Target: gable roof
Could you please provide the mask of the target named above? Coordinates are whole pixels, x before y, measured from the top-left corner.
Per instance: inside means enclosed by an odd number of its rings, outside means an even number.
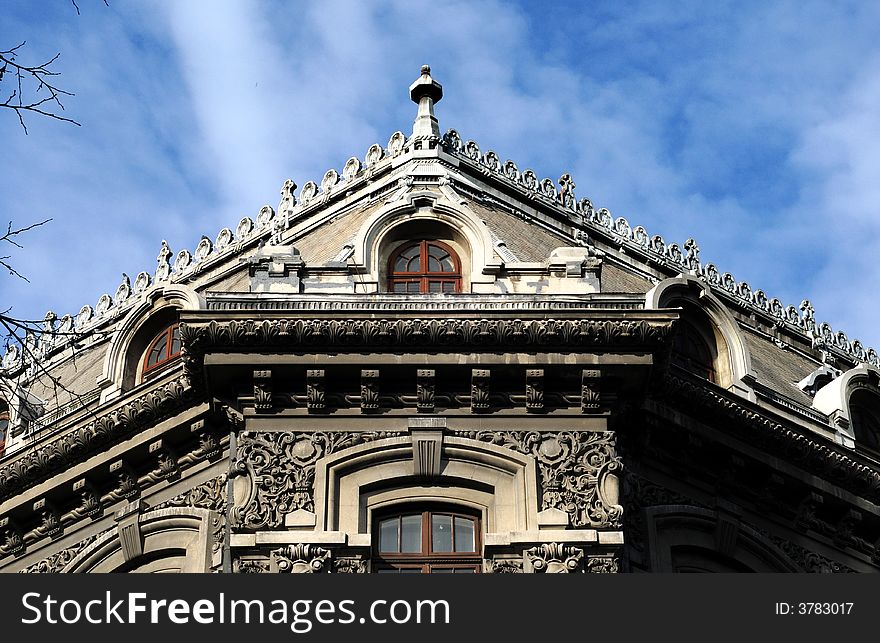
[[[27,351],[37,358],[48,356],[60,343],[57,338],[64,333],[85,333],[115,321],[162,284],[193,283],[220,266],[238,262],[260,244],[272,239],[296,242],[304,260],[313,265],[333,261],[380,200],[411,185],[428,159],[437,159],[497,239],[496,248],[504,261],[544,261],[553,247],[599,242],[644,264],[662,267],[672,275],[685,272],[701,280],[725,303],[801,337],[813,347],[851,363],[863,362],[880,367],[880,354],[815,319],[813,307],[806,298],[798,306],[785,304],[701,259],[698,242],[669,243],[645,229],[575,196],[575,183],[567,173],[558,180],[539,179],[531,169],[521,170],[513,160],[504,161],[492,150],[483,153],[476,141],[464,140],[453,128],[440,138],[432,101],[439,100],[443,92],[423,67],[421,79],[411,86],[412,99],[421,105],[411,137],[395,131],[385,146],[371,144],[362,160],[351,156],[341,170],[329,169],[319,183],[309,180],[295,196],[296,184],[290,179],[283,184],[278,208],[263,206],[254,219],[243,217],[234,229],[224,226],[213,239],[203,235],[193,251],[183,249],[174,254],[163,240],[154,271],[139,271],[133,281],[126,274],[112,296],[105,292],[94,306],[84,305],[77,314],[47,315],[46,332]],[[11,345],[2,358],[2,372],[16,371],[23,363],[22,349]],[[617,283],[634,283],[624,278]]]

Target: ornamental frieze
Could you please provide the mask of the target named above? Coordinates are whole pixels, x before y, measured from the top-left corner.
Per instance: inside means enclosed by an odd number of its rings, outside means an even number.
[[[57,552],[40,561],[20,570],[19,573],[57,573],[62,572],[67,565],[81,552],[98,539],[104,532],[90,536],[71,546]]]
[[[534,457],[540,476],[541,510],[558,509],[568,514],[570,526],[577,528],[620,528],[623,510],[615,498],[606,498],[602,491],[607,476],[622,474],[622,462],[615,449],[615,434],[611,432],[560,432],[556,433],[500,431],[460,431],[453,434],[497,445]]]
[[[234,509],[233,518],[236,526],[247,529],[274,529],[283,525],[285,515],[296,510],[314,511],[314,488],[315,464],[319,459],[336,451],[363,443],[403,435],[401,432],[243,432],[239,438],[236,463],[231,476],[247,475],[250,483],[249,495],[244,504]]]

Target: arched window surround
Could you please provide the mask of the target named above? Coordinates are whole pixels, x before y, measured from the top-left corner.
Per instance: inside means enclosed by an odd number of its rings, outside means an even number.
[[[155,285],[129,312],[113,331],[103,364],[102,374],[97,383],[102,388],[100,402],[105,402],[123,395],[143,382],[143,367],[146,348],[163,328],[177,321],[180,310],[195,310],[204,307],[204,301],[194,289],[182,284]]]
[[[697,310],[714,336],[717,355],[715,362],[716,384],[751,401],[756,399],[751,383],[755,381],[755,374],[752,368],[750,353],[738,323],[723,303],[713,295],[707,286],[695,278],[687,276],[681,276],[663,280],[646,294],[645,309],[684,308],[683,304],[690,306],[689,311],[685,309],[686,314],[692,314]],[[697,323],[698,327],[702,323],[698,318]]]
[[[496,276],[503,263],[496,255],[491,232],[483,220],[457,199],[452,200],[450,195],[427,191],[414,191],[401,199],[390,202],[368,218],[361,226],[352,242],[353,252],[350,262],[363,276],[364,288],[374,287],[378,291],[387,291],[388,252],[398,247],[398,243],[406,239],[428,238],[429,235],[452,246],[458,254],[461,262],[462,292],[484,292],[493,288]]]
[[[875,415],[880,416],[880,369],[869,364],[862,364],[845,372],[818,390],[813,398],[813,408],[828,416],[836,431],[835,439],[838,443],[850,448],[865,447],[876,451],[880,450],[880,436],[878,436],[878,447],[872,446],[870,436],[858,436],[855,431],[852,413],[852,398],[856,394],[856,406],[865,401]],[[856,417],[856,425],[860,418]]]

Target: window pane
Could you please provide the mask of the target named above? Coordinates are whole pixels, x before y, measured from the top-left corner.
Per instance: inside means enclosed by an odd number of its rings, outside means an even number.
[[[433,281],[429,281],[429,293],[440,293],[442,285],[441,282]]]
[[[400,551],[403,553],[418,553],[422,551],[421,515],[411,515],[401,517],[401,547]]]
[[[380,552],[399,552],[398,543],[399,525],[399,521],[396,516],[395,518],[385,520],[380,522]]]
[[[419,568],[402,568],[395,571],[401,574],[421,574],[423,569]]]
[[[453,552],[452,526],[452,516],[446,515],[432,515],[432,552]]]
[[[178,355],[181,349],[181,345],[179,333],[179,327],[175,326],[172,331],[172,342],[171,351],[169,357]]]
[[[455,283],[453,282],[444,282],[442,285],[442,292],[447,293],[454,293],[455,291]]]
[[[429,258],[429,268],[431,272],[455,272],[454,263],[449,253],[445,250],[437,246],[429,246],[428,252]]]
[[[442,573],[453,573],[456,571],[452,568],[442,568],[432,567],[431,569],[431,573],[435,574]]]
[[[407,285],[407,293],[411,293],[418,294],[420,291],[420,286],[419,282],[409,282]]]
[[[393,289],[395,293],[406,293],[407,289],[407,284],[404,282],[395,282],[393,285]]]
[[[475,544],[474,521],[470,519],[462,517],[455,517],[455,552],[475,552]]]
[[[167,333],[165,333],[154,346],[149,355],[147,362],[147,366],[152,366],[166,359],[167,337]]]
[[[394,270],[397,272],[419,272],[421,263],[420,260],[420,245],[413,245],[400,252],[396,261]]]
[[[465,573],[472,574],[477,572],[474,568],[456,568],[454,572],[455,573]]]

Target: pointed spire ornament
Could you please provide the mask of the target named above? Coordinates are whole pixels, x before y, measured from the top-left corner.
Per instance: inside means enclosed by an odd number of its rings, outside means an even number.
[[[421,76],[409,87],[411,99],[418,104],[418,113],[414,122],[412,136],[414,138],[423,138],[440,137],[439,123],[434,114],[433,105],[441,100],[443,94],[441,85],[431,77],[429,65],[422,65],[421,70]]]

